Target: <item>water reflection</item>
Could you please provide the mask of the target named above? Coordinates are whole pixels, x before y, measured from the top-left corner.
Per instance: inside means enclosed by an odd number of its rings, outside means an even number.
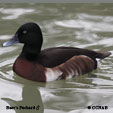
[[[39,90],[38,89],[36,85],[36,87],[28,85],[24,85],[22,92],[22,100],[18,101],[12,100],[14,99],[6,98],[2,98],[2,100],[6,101],[9,105],[10,107],[14,107],[15,112],[18,113],[32,113],[30,112],[34,113],[38,113],[36,112],[41,113],[45,112],[44,111],[44,108],[40,94]],[[23,107],[25,107],[28,106],[29,108],[29,106],[33,108],[34,109],[23,109]],[[9,110],[10,112],[10,109]]]

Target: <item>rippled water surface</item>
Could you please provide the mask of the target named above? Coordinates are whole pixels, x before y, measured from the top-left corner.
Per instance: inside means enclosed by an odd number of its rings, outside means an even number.
[[[19,26],[27,22],[34,22],[38,23],[41,27],[43,34],[44,39],[43,48],[58,46],[71,46],[84,48],[91,49],[97,51],[109,51],[113,54],[113,4],[29,4],[0,4],[0,113],[44,113],[61,113],[108,113],[112,113],[113,109],[113,55],[99,62],[99,66],[97,70],[93,71],[90,75],[86,75],[69,80],[63,80],[46,83],[39,83],[26,80],[13,73],[12,68],[14,62],[17,57],[21,51],[23,45],[20,44],[9,47],[2,47],[2,43],[10,39],[14,34]],[[35,106],[40,105],[39,110],[16,110],[18,109],[11,110],[7,110],[5,106],[27,106],[25,105],[31,106]],[[104,106],[108,106],[108,110],[88,110],[87,107],[91,105],[97,106],[99,105]]]

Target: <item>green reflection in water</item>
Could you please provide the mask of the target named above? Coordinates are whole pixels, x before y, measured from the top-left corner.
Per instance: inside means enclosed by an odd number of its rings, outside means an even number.
[[[2,98],[3,100],[7,102],[10,106],[11,107],[15,107],[15,109],[14,109],[16,113],[43,113],[44,112],[44,108],[41,97],[40,93],[37,87],[32,86],[28,85],[24,85],[22,93],[22,100],[21,101],[17,101],[7,98]],[[29,108],[29,106],[33,108],[34,109],[24,109],[22,108],[26,106],[28,106]],[[17,109],[18,108],[20,109]]]

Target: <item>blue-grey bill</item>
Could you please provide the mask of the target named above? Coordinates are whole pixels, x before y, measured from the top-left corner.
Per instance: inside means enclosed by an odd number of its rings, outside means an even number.
[[[3,47],[5,47],[10,46],[19,42],[18,38],[16,37],[18,36],[14,36],[11,40],[8,41],[3,43]]]

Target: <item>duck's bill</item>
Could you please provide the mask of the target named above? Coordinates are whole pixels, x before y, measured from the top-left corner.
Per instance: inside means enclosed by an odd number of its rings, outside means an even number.
[[[8,41],[3,43],[3,47],[5,47],[10,46],[14,44],[19,43],[19,41],[17,35],[15,35],[12,39]]]

